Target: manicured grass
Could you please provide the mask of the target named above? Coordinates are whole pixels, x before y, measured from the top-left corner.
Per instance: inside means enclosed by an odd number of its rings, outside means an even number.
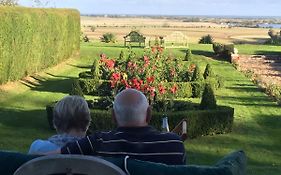
[[[281,46],[267,45],[256,45],[245,44],[241,45],[235,45],[235,46],[238,50],[239,54],[254,55],[281,55]]]
[[[213,55],[211,45],[199,45],[195,44],[190,46],[193,51],[194,56],[193,61],[201,63],[201,72],[207,63],[211,64],[215,73],[225,78],[225,88],[216,91],[218,104],[230,106],[235,108],[235,118],[233,132],[225,135],[207,136],[185,141],[188,158],[188,164],[213,164],[226,154],[237,149],[243,149],[246,153],[248,157],[248,163],[247,170],[249,175],[261,175],[266,174],[275,175],[279,175],[281,171],[281,141],[280,137],[281,131],[281,108],[267,96],[262,92],[247,78],[243,74],[236,71],[230,63],[210,59],[209,56]],[[0,149],[13,150],[26,152],[31,142],[35,139],[40,138],[44,139],[55,132],[49,129],[44,108],[46,104],[52,101],[57,100],[68,94],[70,85],[72,79],[77,77],[78,73],[89,68],[84,68],[92,64],[93,59],[103,52],[110,56],[117,57],[123,48],[117,45],[102,45],[82,44],[81,49],[81,59],[72,59],[63,64],[45,71],[39,78],[40,85],[36,85],[29,87],[20,83],[15,83],[7,90],[0,92]],[[183,56],[185,49],[173,49],[174,54]],[[255,46],[248,45],[247,49]],[[137,52],[141,53],[141,49],[137,49]],[[193,101],[198,101],[201,99],[194,99]],[[248,53],[256,51],[249,50]],[[274,49],[268,51],[276,51]]]

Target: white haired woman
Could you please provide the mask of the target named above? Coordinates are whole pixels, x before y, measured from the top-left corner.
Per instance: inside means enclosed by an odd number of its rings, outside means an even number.
[[[54,108],[53,115],[53,123],[55,128],[57,132],[57,135],[54,135],[46,140],[39,139],[34,141],[31,145],[28,154],[36,154],[45,153],[51,151],[56,150],[62,147],[66,144],[70,142],[76,141],[86,136],[86,130],[87,132],[91,120],[90,113],[87,102],[83,98],[79,96],[67,96],[57,102]]]

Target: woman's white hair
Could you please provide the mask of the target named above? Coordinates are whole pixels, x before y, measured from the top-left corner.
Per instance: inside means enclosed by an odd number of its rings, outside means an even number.
[[[73,129],[75,129],[81,131],[86,131],[88,128],[91,120],[90,113],[87,102],[81,97],[79,96],[66,96],[58,102],[56,104],[54,108],[53,114],[53,122],[57,132],[62,133],[66,133]]]
[[[131,124],[138,125],[138,124],[142,124],[146,121],[147,111],[147,110],[149,106],[147,99],[143,93],[137,90],[133,89],[126,89],[119,93],[115,98],[113,106],[115,116],[119,126],[127,126]]]

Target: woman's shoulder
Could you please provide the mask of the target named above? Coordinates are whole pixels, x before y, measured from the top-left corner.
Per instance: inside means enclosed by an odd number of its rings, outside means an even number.
[[[28,152],[28,154],[44,153],[45,152],[53,151],[57,149],[60,149],[58,148],[60,147],[55,144],[47,140],[44,140],[38,139],[36,140],[32,143]]]

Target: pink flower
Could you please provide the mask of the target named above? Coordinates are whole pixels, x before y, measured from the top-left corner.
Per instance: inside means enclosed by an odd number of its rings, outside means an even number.
[[[174,94],[177,92],[178,88],[176,84],[175,84],[171,87],[170,91],[173,95]]]
[[[158,87],[159,93],[161,94],[165,94],[166,92],[166,90],[164,86],[160,84]]]

